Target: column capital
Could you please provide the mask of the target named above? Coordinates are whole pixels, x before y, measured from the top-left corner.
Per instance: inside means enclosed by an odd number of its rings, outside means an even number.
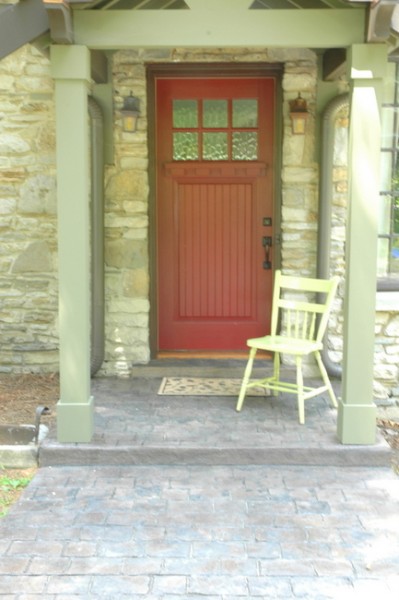
[[[380,79],[385,76],[388,52],[386,44],[353,44],[348,50],[348,79],[365,80]]]
[[[51,48],[51,74],[54,79],[83,80],[91,83],[91,62],[90,51],[87,46],[77,45],[53,45]]]

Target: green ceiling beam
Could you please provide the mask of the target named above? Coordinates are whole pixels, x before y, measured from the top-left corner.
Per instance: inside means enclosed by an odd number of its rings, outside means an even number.
[[[74,25],[75,43],[98,49],[119,49],[135,47],[217,47],[222,46],[237,47],[256,46],[322,48],[347,47],[355,43],[363,43],[366,29],[366,10],[361,8],[348,10],[340,9],[322,10],[262,11],[238,9],[233,11],[218,10],[215,4],[215,9],[152,11],[148,10],[132,11],[125,10],[101,11],[74,11]]]

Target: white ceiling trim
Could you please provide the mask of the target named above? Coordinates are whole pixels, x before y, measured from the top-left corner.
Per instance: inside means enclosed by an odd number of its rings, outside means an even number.
[[[253,1],[254,0],[185,0],[186,4],[188,5],[191,10],[223,10],[227,11],[238,10],[248,10]]]

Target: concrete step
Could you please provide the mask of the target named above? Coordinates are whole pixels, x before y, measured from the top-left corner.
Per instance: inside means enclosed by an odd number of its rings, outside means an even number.
[[[60,444],[54,441],[47,441],[39,448],[39,466],[58,466],[65,465],[74,466],[119,465],[123,466],[136,465],[285,465],[296,466],[300,465],[317,466],[354,466],[369,467],[390,466],[392,452],[385,440],[381,438],[374,446],[348,446],[336,444],[327,444],[322,447],[285,446],[281,447],[274,446],[264,447],[200,446],[138,446],[121,441],[116,445],[90,444]]]

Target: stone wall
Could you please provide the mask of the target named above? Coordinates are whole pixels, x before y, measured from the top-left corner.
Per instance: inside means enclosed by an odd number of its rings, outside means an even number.
[[[282,187],[281,224],[281,267],[286,274],[300,274],[306,276],[315,276],[316,272],[318,194],[318,165],[316,161],[315,138],[315,124],[317,81],[317,67],[314,52],[290,52],[291,56],[283,56],[287,61],[284,68],[283,89],[284,130],[283,134],[281,183]],[[299,91],[307,102],[310,118],[308,118],[305,135],[292,135],[291,124],[288,114],[288,102],[297,96]]]
[[[149,332],[150,297],[149,252],[149,201],[146,76],[146,65],[153,63],[218,62],[278,63],[284,65],[282,86],[281,227],[281,266],[285,272],[314,276],[316,269],[319,173],[316,146],[316,122],[317,66],[316,55],[309,50],[259,49],[172,50],[154,49],[121,51],[113,54],[114,126],[114,160],[105,171],[105,289],[106,301],[105,332],[105,357],[101,375],[130,375],[134,364],[148,362],[150,355]],[[1,329],[0,366],[1,371],[49,371],[58,369],[57,308],[56,193],[53,87],[48,59],[30,45],[0,62],[0,295],[0,325]],[[399,344],[396,314],[383,312],[377,318],[376,374],[380,383],[389,386],[378,388],[386,395],[398,388],[396,367]],[[332,233],[332,259],[334,271],[343,274],[346,207],[346,165],[337,160],[334,170],[334,219]],[[138,133],[123,133],[119,112],[124,98],[132,90],[141,99],[141,112]],[[299,93],[307,100],[310,113],[305,136],[292,136],[287,103]],[[332,360],[340,362],[342,350],[342,299],[338,298],[328,337]],[[337,129],[344,130],[347,125],[344,115]]]
[[[27,372],[54,371],[58,369],[57,312],[58,308],[57,283],[55,144],[53,87],[48,60],[31,45],[0,61],[0,311],[0,371]]]
[[[334,304],[334,310],[329,322],[328,335],[329,358],[334,363],[341,364],[343,351],[343,298],[345,286],[344,282],[345,274],[345,249],[348,182],[348,119],[349,107],[339,111],[334,124],[335,136],[332,171],[331,214],[330,259],[330,274],[339,276],[341,280],[338,288],[337,297]]]
[[[331,239],[331,273],[341,276],[340,292],[336,305],[336,310],[330,321],[328,340],[331,361],[340,364],[342,360],[343,340],[343,301],[342,294],[344,289],[345,267],[345,249],[348,182],[348,118],[349,106],[338,113],[335,123],[335,137],[333,161],[333,173]],[[399,397],[399,292],[377,292],[375,328],[376,341],[375,346],[374,377],[374,396],[377,404],[389,404],[395,402]]]
[[[392,306],[392,300],[387,299],[385,293],[377,294],[376,334],[375,355],[375,363],[374,374],[375,378],[374,387],[374,392],[377,403],[387,403],[398,401],[399,397],[399,313],[398,308],[399,302],[398,293],[395,293],[395,306]]]
[[[105,182],[105,273],[106,313],[105,336],[106,340],[105,359],[102,369],[102,373],[130,375],[132,364],[148,362],[150,357],[149,342],[149,267],[148,244],[148,158],[146,104],[146,80],[145,65],[139,57],[139,52],[118,52],[114,57],[113,72],[113,81],[115,93],[114,164],[107,167]],[[118,114],[123,102],[123,97],[128,96],[132,90],[141,99],[141,116],[139,120],[139,131],[133,134],[123,132]]]

